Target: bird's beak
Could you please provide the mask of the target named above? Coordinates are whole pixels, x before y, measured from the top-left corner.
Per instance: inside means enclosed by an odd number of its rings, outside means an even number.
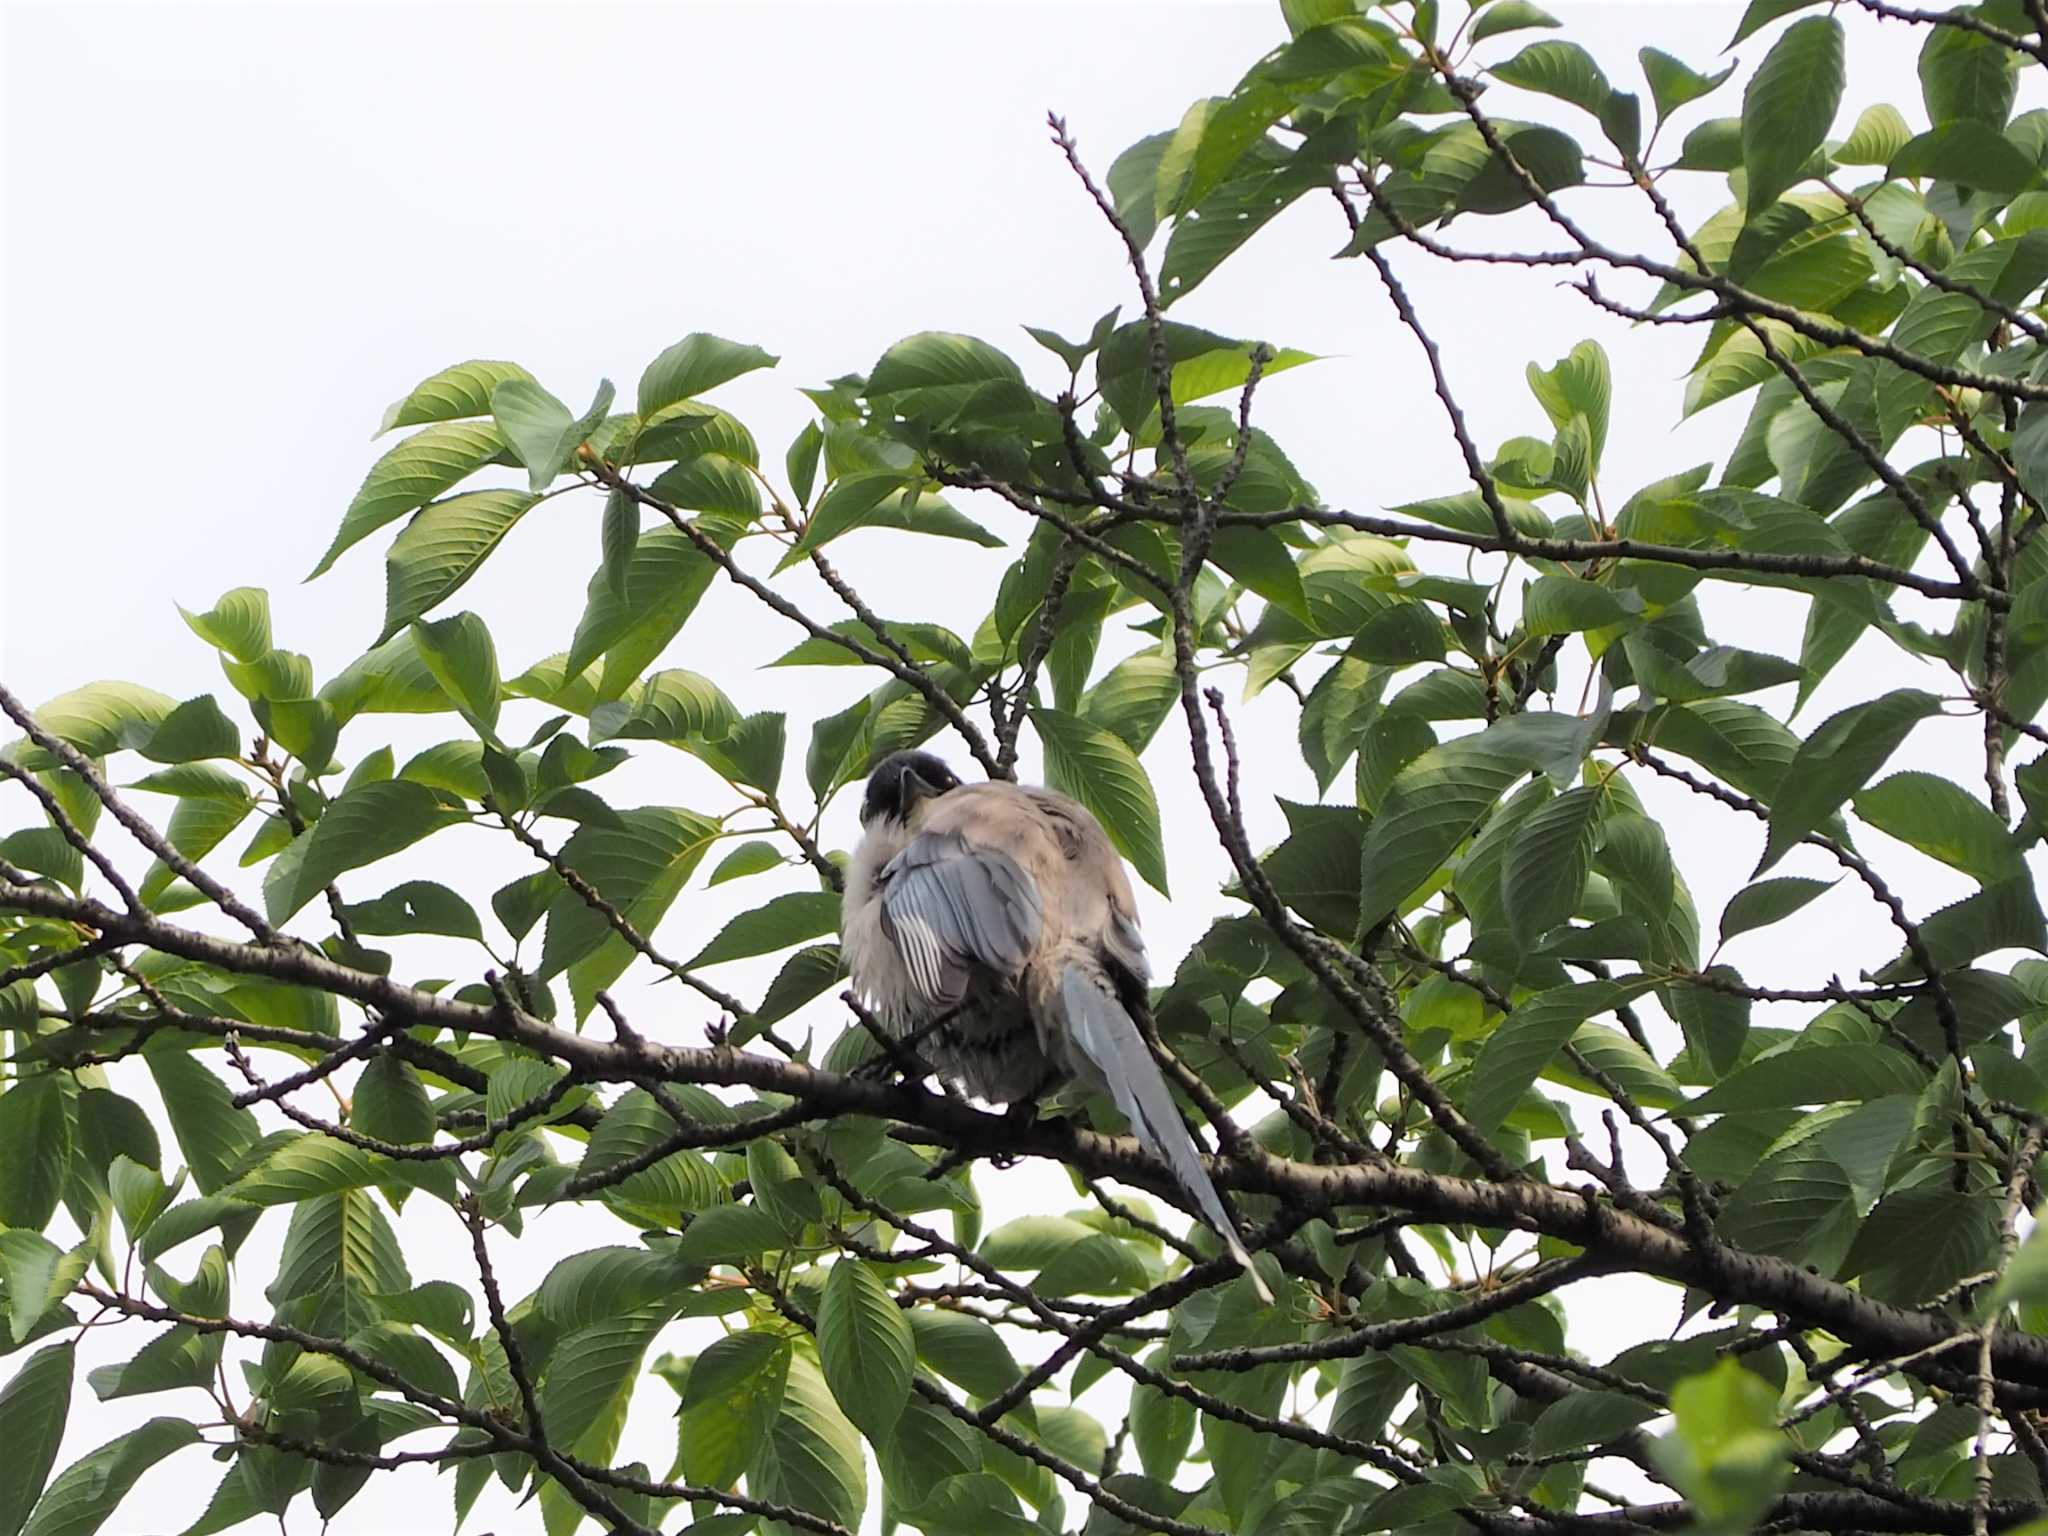
[[[901,770],[899,797],[903,815],[907,820],[918,801],[936,796],[939,792],[937,788],[918,774],[914,768],[906,766]]]

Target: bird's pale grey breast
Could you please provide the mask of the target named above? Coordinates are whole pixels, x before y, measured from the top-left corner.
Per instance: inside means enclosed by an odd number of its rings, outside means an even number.
[[[929,752],[894,753],[871,771],[862,810],[864,834],[850,867],[843,911],[844,948],[855,986],[893,1034],[909,1040],[939,1074],[985,1100],[1028,1104],[1070,1076],[1111,1095],[1139,1139],[1163,1160],[1247,1270],[1251,1265],[1135,1019],[1149,1009],[1149,971],[1124,864],[1096,819],[1078,803],[1053,791],[998,782],[967,786]]]

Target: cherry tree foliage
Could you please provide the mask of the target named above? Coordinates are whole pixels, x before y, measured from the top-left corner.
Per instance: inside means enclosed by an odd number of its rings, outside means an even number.
[[[2048,1519],[2048,1241],[2031,1237],[2048,1116],[2048,938],[2028,855],[2047,827],[2048,111],[2017,109],[2048,48],[2043,0],[1959,7],[1755,0],[1739,18],[1744,66],[1698,67],[1651,48],[1619,82],[1529,0],[1282,0],[1272,49],[1223,94],[1099,165],[1051,119],[1074,189],[1074,259],[1128,268],[1127,304],[1020,357],[972,336],[925,331],[804,392],[815,412],[778,457],[715,398],[772,353],[702,332],[655,354],[628,400],[497,360],[456,362],[401,397],[313,575],[380,547],[388,579],[379,642],[330,678],[277,641],[268,594],[242,586],[184,621],[220,657],[224,686],[184,701],[123,681],[30,702],[4,686],[0,855],[0,1536],[136,1528],[122,1497],[169,1456],[221,1464],[211,1501],[150,1524],[197,1536],[272,1517],[333,1520],[372,1477],[419,1463],[440,1470],[453,1529],[495,1480],[552,1536],[574,1532],[1250,1533],[2003,1530]],[[882,755],[928,742],[975,776],[1016,777],[1022,750],[1095,814],[1139,878],[1215,915],[1198,944],[1165,958],[1145,1026],[1276,1299],[1269,1306],[1106,1101],[1069,1084],[1024,1115],[962,1098],[848,992],[837,937],[844,860],[821,819]],[[1310,353],[1177,320],[1179,301],[1297,202],[1413,345],[1384,365],[1465,471],[1438,496],[1388,510],[1328,505],[1260,422],[1260,386]],[[1482,442],[1403,275],[1438,262],[1550,271],[1590,338],[1526,374],[1552,435]],[[1682,409],[1748,414],[1728,459],[1632,486],[1601,478],[1615,384],[1602,334],[1680,325],[1698,342]],[[587,528],[592,570],[568,648],[513,672],[461,588],[546,503]],[[960,540],[1013,553],[971,634],[876,611],[835,563],[843,540],[935,564]],[[1723,957],[1743,934],[1800,934],[1822,902],[1863,903],[1896,939],[1890,963],[1816,987]],[[1298,700],[1298,757],[1322,793],[1258,847],[1234,699],[1272,687]],[[1718,914],[1699,910],[1655,807],[1675,804],[1758,851],[1753,875]],[[490,891],[378,869],[460,826],[504,840],[528,871]],[[498,1275],[536,1214],[574,1202],[616,1230],[518,1295]],[[726,689],[764,662],[846,669],[848,703],[815,722],[749,708]],[[1843,118],[1848,34],[1917,47],[1921,97]],[[1231,880],[1193,890],[1163,836],[1155,782],[1190,774]],[[1717,584],[1804,612],[1796,657],[1717,639],[1699,597]],[[788,628],[778,656],[692,644],[692,610],[717,585],[741,588]],[[719,804],[624,804],[607,777],[629,758],[673,753],[711,770]],[[977,1173],[1032,1158],[1067,1170],[1072,1209],[986,1219]],[[1573,1329],[1621,1276],[1667,1286],[1669,1310],[1617,1355]],[[653,1376],[674,1390],[673,1460],[622,1459],[626,1406]],[[96,1401],[150,1395],[159,1415],[63,1466],[59,1443]],[[1780,719],[1873,643],[1897,662],[1824,718]],[[1931,911],[1879,850],[1904,843],[1972,887]],[[1969,745],[1940,773],[1891,766],[1911,736],[1965,719]],[[414,1280],[416,1232],[458,1233],[468,1281]],[[1658,239],[1621,247],[1592,231],[1614,203],[1647,215]],[[722,925],[692,907],[730,881],[771,892]],[[76,1380],[80,1335],[117,1326],[130,1349]],[[780,956],[761,995],[730,992],[721,966]],[[392,716],[427,718],[446,738],[402,760]],[[1685,185],[1726,199],[1691,227],[1671,199]],[[283,1232],[274,1268],[244,1246],[266,1220]],[[1075,1400],[1114,1378],[1116,1416]]]

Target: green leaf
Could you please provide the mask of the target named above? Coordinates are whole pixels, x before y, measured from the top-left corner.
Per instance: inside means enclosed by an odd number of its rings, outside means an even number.
[[[1866,108],[1859,116],[1848,137],[1834,153],[1835,160],[1841,164],[1876,166],[1887,165],[1914,135],[1896,108],[1880,102]]]
[[[374,464],[350,505],[333,540],[307,579],[322,575],[342,553],[369,534],[433,499],[505,449],[506,443],[492,423],[443,422],[428,426],[395,446]]]
[[[610,738],[655,740],[688,747],[702,740],[718,741],[730,732],[739,719],[736,708],[717,685],[698,674],[680,669],[668,669],[652,675],[626,699],[597,706],[591,712],[591,735],[593,742]]]
[[[1289,821],[1291,835],[1261,860],[1267,876],[1281,900],[1324,931],[1348,941],[1356,931],[1360,915],[1357,902],[1361,868],[1360,853],[1367,820],[1353,807],[1302,805],[1282,799],[1281,806]]]
[[[291,1204],[335,1191],[365,1188],[390,1175],[390,1164],[351,1144],[323,1134],[307,1134],[284,1143],[264,1161],[227,1187],[224,1193],[233,1199],[260,1206]]]
[[[487,740],[494,740],[501,690],[495,647],[484,621],[472,612],[463,612],[439,621],[414,621],[411,632],[423,662],[454,704]]]
[[[759,520],[762,505],[759,485],[744,463],[721,453],[705,453],[671,467],[655,479],[649,490],[652,495],[680,509],[711,514],[724,521],[744,527]]]
[[[1585,420],[1589,443],[1589,471],[1597,473],[1607,435],[1612,386],[1609,359],[1598,342],[1582,341],[1548,371],[1530,364],[1525,374],[1532,392],[1557,431],[1563,434],[1576,416]],[[1533,46],[1540,48],[1565,46],[1545,43]]]
[[[272,867],[264,882],[266,912],[273,925],[285,922],[340,874],[387,857],[462,819],[448,806],[444,794],[419,783],[399,779],[363,784],[336,797],[309,834],[295,843]]]
[[[2003,948],[2025,948],[2048,954],[2048,932],[2031,877],[2023,875],[1987,886],[1924,919],[1919,926],[1922,943],[1937,970],[1945,971],[1962,966],[1982,955]],[[1909,949],[1877,973],[1877,978],[1888,983],[1921,973],[1918,961]]]
[[[775,366],[781,359],[755,346],[734,342],[706,333],[692,333],[660,354],[644,371],[638,385],[637,411],[643,421],[674,401],[695,397],[748,372]]]
[[[1271,140],[1256,143],[1234,174],[1176,219],[1157,274],[1163,306],[1184,298],[1250,238],[1296,200],[1327,181],[1330,156],[1324,149],[1355,141],[1355,127],[1337,119],[1292,152],[1268,152]]]
[[[1740,934],[1771,925],[1793,914],[1832,887],[1833,882],[1797,877],[1778,877],[1754,882],[1731,898],[1721,917],[1720,938],[1724,944]]]
[[[199,1431],[187,1420],[158,1417],[105,1444],[66,1468],[50,1485],[22,1530],[22,1536],[90,1536],[105,1523],[140,1476],[173,1452],[200,1441]]]
[[[1963,1278],[1996,1268],[1998,1257],[1998,1201],[1988,1193],[1959,1194],[1951,1188],[1923,1187],[1888,1193],[1868,1215],[1841,1267],[1842,1278],[1857,1278],[1859,1289],[1877,1300],[1903,1306],[1920,1304],[1953,1288]]]
[[[1676,1433],[1660,1444],[1658,1461],[1714,1531],[1748,1530],[1787,1479],[1790,1441],[1777,1427],[1777,1393],[1735,1358],[1722,1358],[1710,1372],[1681,1381],[1671,1394]]]
[[[790,1339],[763,1329],[749,1329],[715,1340],[695,1359],[681,1393],[678,1465],[691,1480],[713,1486],[729,1486],[754,1460],[779,1415],[792,1356]]]
[[[607,497],[601,524],[602,574],[607,589],[615,597],[625,596],[632,557],[641,530],[638,504],[626,491],[613,489]]]
[[[538,498],[506,489],[467,493],[430,503],[421,509],[394,540],[386,556],[386,599],[384,625],[376,643],[381,646],[414,620],[429,612],[461,588]]]
[[[143,739],[178,707],[170,697],[139,685],[115,681],[102,681],[85,685],[53,698],[32,712],[41,729],[69,743],[89,758],[103,758],[127,746],[131,740]],[[52,764],[31,759],[16,758],[17,766],[39,768]]]
[[[706,1248],[716,1233],[716,1222],[701,1232],[696,1212],[708,1217],[727,1197],[726,1182],[703,1156],[687,1150],[675,1152],[604,1191],[604,1202],[622,1218],[646,1227],[674,1227],[688,1219],[698,1245]],[[593,1136],[579,1171],[582,1176],[595,1175],[666,1144],[676,1130],[674,1122],[645,1089],[632,1089],[607,1111]]]
[[[0,1536],[18,1536],[43,1490],[63,1439],[75,1367],[75,1344],[69,1341],[45,1347],[25,1361],[0,1391],[0,1437],[10,1450],[0,1461]]]
[[[1667,1012],[1681,1027],[1689,1050],[1715,1074],[1724,1074],[1736,1066],[1749,1033],[1751,1005],[1748,998],[1711,987],[1674,983],[1662,992]],[[1705,973],[1707,977],[1739,984],[1742,977],[1730,967],[1718,964]]]
[[[1745,89],[1741,121],[1743,165],[1747,177],[1745,209],[1752,218],[1798,181],[1814,151],[1820,147],[1838,109],[1844,86],[1844,33],[1834,16],[1806,18],[1790,26],[1778,39]]]
[[[1528,45],[1514,57],[1490,68],[1490,72],[1507,83],[1558,98],[1597,115],[1606,104],[1613,89],[1589,53],[1577,44],[1559,40],[1545,40]]]
[[[1118,736],[1085,718],[1057,710],[1034,709],[1030,717],[1043,745],[1048,784],[1077,800],[1097,818],[1112,843],[1146,882],[1164,894],[1168,893],[1167,865],[1157,803],[1149,777],[1130,747]]]
[[[412,1065],[389,1051],[379,1051],[358,1078],[350,1099],[349,1124],[356,1132],[400,1146],[426,1144],[434,1141],[437,1122],[424,1084]],[[417,1182],[430,1189],[439,1184],[445,1191],[454,1180],[441,1181],[430,1175],[445,1164],[422,1163],[394,1170],[396,1178],[386,1184],[387,1193],[395,1186],[402,1191],[404,1182]]]
[[[882,627],[920,662],[943,661],[967,670],[974,664],[970,648],[954,632],[935,624],[887,620]],[[868,664],[844,645],[813,635],[766,665],[773,667],[800,666],[855,666]],[[884,650],[871,627],[859,620],[844,620],[828,626],[829,633],[860,641],[871,649]]]
[[[561,850],[562,861],[582,874],[642,933],[652,932],[716,837],[718,825],[689,811],[665,806],[621,811],[621,828],[585,823]],[[612,930],[604,916],[588,907],[574,891],[560,886],[547,909],[547,933],[537,977],[543,981],[586,959],[610,972],[597,986],[609,986],[635,954]]]
[[[82,890],[84,875],[84,858],[77,848],[54,826],[41,826],[17,831],[0,838],[0,855],[31,873],[44,875],[75,892]]]
[[[1531,1427],[1527,1453],[1535,1459],[1583,1448],[1602,1446],[1622,1438],[1638,1426],[1659,1415],[1659,1409],[1641,1399],[1612,1391],[1581,1391],[1561,1399],[1544,1409]]]
[[[59,1202],[71,1156],[74,1132],[72,1108],[65,1091],[68,1084],[59,1073],[42,1072],[12,1081],[0,1095],[0,1225],[38,1232],[49,1223]]]
[[[428,377],[386,411],[373,438],[398,427],[485,416],[491,413],[491,393],[497,385],[509,379],[527,379],[532,376],[517,364],[502,361],[474,360],[455,365]]]
[[[1962,119],[1936,128],[1911,139],[1893,155],[1888,171],[1892,177],[1931,178],[2010,198],[2041,185],[2041,171],[2003,134],[1974,119]]]
[[[84,1273],[90,1258],[85,1247],[68,1253],[34,1231],[12,1230],[0,1233],[0,1278],[4,1278],[7,1297],[6,1320],[12,1339],[20,1341],[31,1338],[37,1323],[61,1304]]]
[[[678,634],[719,571],[717,565],[675,528],[654,528],[643,534],[634,548],[624,598],[613,592],[600,572],[590,580],[589,595],[563,667],[566,678],[577,678],[601,655],[606,662],[595,693],[598,700],[619,699]],[[526,691],[527,678],[521,678],[512,686]],[[577,707],[563,697],[562,707]]]
[[[2020,851],[2004,823],[1995,814],[1953,782],[1929,773],[1915,771],[1896,774],[1853,795],[1855,814],[1873,826],[1987,886],[2012,877],[2022,872]]]
[[[784,1390],[767,1436],[748,1472],[749,1485],[757,1496],[803,1509],[852,1529],[859,1529],[867,1500],[864,1460],[858,1433],[837,1407],[817,1366],[801,1353],[791,1357]]]
[[[1750,0],[1736,31],[1727,47],[1731,49],[1767,24],[1795,11],[1817,4],[1821,0]]]
[[[691,969],[778,951],[817,936],[838,931],[841,899],[835,891],[789,892],[734,918],[685,965]]]
[[[1594,842],[1608,803],[1604,788],[1584,785],[1570,790],[1540,807],[1523,823],[1508,846],[1502,864],[1502,894],[1516,939],[1525,946],[1576,912],[1591,865]]]
[[[270,612],[267,592],[262,588],[240,587],[223,594],[213,608],[204,614],[195,615],[180,607],[181,616],[194,633],[214,647],[239,661],[250,662],[272,649]]]
[[[563,470],[581,435],[572,440],[575,419],[566,405],[532,380],[514,378],[496,385],[491,396],[492,413],[500,433],[521,462],[529,468],[530,490],[536,494],[545,489]]]
[[[125,1153],[116,1155],[105,1170],[109,1191],[124,1231],[133,1243],[170,1202],[174,1193],[155,1168],[145,1166],[131,1159]]]
[[[819,945],[802,948],[783,965],[752,1018],[762,1024],[775,1024],[824,992],[846,973],[841,951],[837,945]]]
[[[1369,925],[1398,909],[1476,827],[1502,793],[1529,770],[1529,761],[1522,751],[1504,751],[1499,740],[1489,742],[1484,732],[1434,746],[1403,768],[1395,778],[1369,827],[1362,855],[1361,913]]]
[[[209,693],[185,701],[134,743],[143,756],[159,763],[175,764],[210,758],[234,758],[241,753],[241,732]]]
[[[1918,1094],[1925,1085],[1926,1074],[1903,1055],[1890,1050],[1845,1043],[1820,1043],[1783,1050],[1758,1058],[1687,1104],[1688,1112],[1715,1113],[1815,1106],[1872,1100],[1899,1094]]]
[[[188,1051],[160,1047],[143,1053],[184,1160],[202,1194],[211,1195],[225,1188],[244,1152],[259,1139],[260,1129],[252,1111],[235,1107],[225,1083]]]
[[[1641,616],[1643,602],[1637,593],[1616,589],[1564,573],[1543,574],[1525,591],[1522,618],[1523,627],[1529,634],[1554,635],[1605,629],[1630,623]]]
[[[973,1432],[942,1408],[919,1397],[911,1397],[886,1442],[877,1447],[877,1459],[884,1483],[894,1502],[913,1509],[925,1503],[939,1485],[949,1479],[978,1472],[982,1464],[981,1448]]]
[[[1302,589],[1301,574],[1295,567],[1293,553],[1270,528],[1223,527],[1216,530],[1216,538],[1209,551],[1209,558],[1269,603],[1276,603],[1305,623],[1308,619],[1308,594]]]
[[[887,528],[964,541],[991,548],[1002,547],[1003,541],[955,509],[950,503],[892,473],[847,476],[833,482],[823,493],[799,540],[778,562],[778,571],[795,565],[837,538],[864,527]]]
[[[980,1400],[993,1399],[1006,1391],[1022,1373],[1005,1340],[991,1325],[972,1315],[919,1307],[908,1314],[918,1357],[926,1366]]]
[[[783,862],[783,856],[773,843],[756,839],[739,844],[718,863],[708,880],[707,886],[715,886],[729,880],[761,873],[780,866]]]
[[[1583,1023],[1598,1014],[1622,1005],[1647,989],[1647,983],[1614,983],[1605,980],[1562,985],[1525,1000],[1488,1036],[1475,1061],[1465,1096],[1466,1115],[1483,1134],[1498,1127]]]
[[[264,1294],[277,1306],[298,1298],[318,1298],[321,1308],[338,1318],[345,1333],[377,1321],[375,1297],[408,1290],[411,1281],[395,1234],[368,1190],[350,1189],[311,1196],[294,1207],[275,1278]]]
[[[2004,128],[2014,102],[2020,57],[1992,39],[1959,26],[1937,25],[1928,30],[1919,55],[1917,70],[1929,119],[1937,127],[1966,119],[1980,122],[1994,130]]]
[[[1660,127],[1672,112],[1708,94],[1729,78],[1735,67],[1734,62],[1713,76],[1701,75],[1671,55],[1649,47],[1639,50],[1638,58],[1650,87]]]
[[[1241,386],[1249,376],[1251,355],[1258,343],[1235,340],[1168,320],[1163,327],[1172,394],[1176,406]],[[1141,319],[1116,329],[1105,341],[1097,361],[1098,388],[1126,428],[1135,432],[1157,412],[1157,389],[1152,375],[1148,324]],[[1263,378],[1316,359],[1313,355],[1293,349],[1268,347],[1272,358],[1264,365]]]
[[[1496,0],[1478,14],[1468,35],[1475,43],[1506,32],[1534,27],[1555,27],[1560,25],[1558,20],[1529,0]]]
[[[881,1445],[890,1437],[909,1397],[915,1347],[910,1327],[882,1281],[866,1263],[844,1256],[829,1271],[818,1316],[818,1349],[825,1380],[845,1413],[871,1441]]]
[[[1825,722],[1799,745],[1772,805],[1767,844],[1757,872],[1761,872],[1838,810],[1885,762],[1918,722],[1941,711],[1938,697],[1906,688],[1842,710]]]
[[[808,506],[814,486],[819,457],[823,442],[823,434],[816,421],[805,424],[786,452],[785,467],[791,489],[800,506]]]
[[[619,1425],[648,1347],[666,1319],[668,1308],[659,1306],[627,1316],[600,1321],[567,1334],[555,1347],[540,1386],[541,1415],[550,1435],[575,1454],[608,1458],[617,1442]]]
[[[347,904],[343,909],[357,932],[372,936],[432,934],[483,941],[480,920],[467,900],[444,885],[430,881],[411,881],[400,884],[371,901]]]

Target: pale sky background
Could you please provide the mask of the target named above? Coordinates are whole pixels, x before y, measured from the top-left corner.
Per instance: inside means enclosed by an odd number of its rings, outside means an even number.
[[[12,5],[5,8],[5,516],[0,518],[0,678],[33,703],[103,676],[234,702],[213,656],[176,618],[240,584],[271,590],[277,644],[310,653],[323,681],[365,649],[379,625],[387,528],[301,587],[366,468],[381,409],[431,372],[472,356],[517,359],[576,409],[606,375],[627,395],[654,353],[694,329],[761,345],[784,359],[713,396],[750,425],[772,475],[810,408],[795,388],[869,366],[890,342],[922,328],[969,331],[1004,347],[1048,390],[1065,374],[1017,328],[1028,322],[1076,335],[1132,293],[1119,247],[1045,139],[1046,109],[1064,112],[1098,176],[1122,148],[1233,81],[1285,32],[1274,5],[332,6]],[[1313,197],[1286,213],[1173,313],[1190,322],[1329,355],[1264,387],[1259,417],[1331,505],[1372,510],[1467,484],[1415,347],[1364,264],[1326,260],[1344,240],[1337,210]],[[1617,385],[1603,481],[1610,508],[1644,482],[1726,454],[1747,400],[1675,427],[1692,330],[1625,330],[1542,272],[1445,266],[1394,250],[1485,452],[1515,433],[1549,433],[1522,375],[1593,334],[1610,350]],[[598,552],[597,498],[576,496],[529,517],[454,602],[489,619],[507,676],[569,642]],[[789,711],[792,803],[811,721],[853,701],[877,679],[848,669],[753,671],[799,636],[743,592],[715,588],[664,660],[708,673],[746,707]],[[1008,553],[868,532],[844,540],[834,557],[880,613],[973,629]],[[1166,973],[1220,910],[1224,871],[1171,720],[1147,760],[1163,804],[1176,900],[1140,892],[1156,964]],[[1897,942],[1853,881],[1823,898],[1794,927],[1741,939],[1727,958],[1787,986],[1883,963]],[[1645,43],[1713,68],[1741,6],[1552,3],[1619,87],[1644,90],[1633,54]],[[1708,932],[1761,850],[1761,827],[1630,777],[1665,823]],[[476,898],[534,866],[508,842],[465,830],[342,882],[352,900],[431,874]],[[1295,703],[1278,688],[1236,710],[1259,837],[1284,830],[1271,796],[1314,797],[1293,750]],[[1614,1279],[1573,1291],[1574,1342],[1596,1360],[1674,1323],[1675,1290]],[[1924,121],[1912,66],[1919,33],[1851,16],[1850,93],[1836,132],[1877,99]],[[444,1531],[452,1481],[418,1470],[378,1476],[334,1524],[336,1532]],[[564,1210],[493,1243],[515,1297],[564,1253],[632,1237],[606,1215]],[[197,1512],[222,1469],[189,1451],[147,1475],[108,1530],[176,1531]],[[1795,656],[1805,604],[1708,583],[1700,592],[1721,639]],[[603,786],[615,801],[725,809],[712,778],[684,756],[653,746]],[[798,871],[685,894],[660,935],[685,955],[730,915],[808,879]],[[1867,646],[1844,663],[1798,726],[1871,692],[1908,683],[1952,694],[1948,675]],[[453,1218],[418,1198],[402,1226],[415,1278],[472,1278]],[[179,1399],[91,1400],[82,1372],[61,1464]],[[992,1216],[1076,1204],[1054,1168],[979,1176]],[[620,995],[645,1033],[695,1043],[708,1016],[692,999],[626,983]],[[1978,789],[1974,724],[1932,723],[1893,762],[1944,769]],[[1920,914],[1966,893],[1965,880],[1869,832]],[[390,737],[406,751],[458,733],[457,717],[375,717],[343,734],[345,762]],[[637,1401],[620,1459],[671,1460],[673,1395],[652,1381]],[[1596,230],[1668,254],[1636,202],[1615,193],[1577,196]],[[285,1224],[272,1214],[242,1251],[233,1306],[252,1316]],[[1523,219],[1452,229],[1453,239],[1553,245],[1539,223]],[[1726,200],[1716,177],[1672,182],[1689,225]],[[132,1352],[143,1324],[90,1334],[82,1366]],[[524,1528],[495,1483],[466,1529]],[[1539,120],[1569,111],[1502,87],[1490,107]],[[1676,132],[1739,106],[1733,86],[1680,115]],[[717,974],[734,991],[759,994],[773,960]],[[1016,513],[968,506],[1013,544],[1027,531]],[[851,841],[854,795],[826,820],[828,847]],[[1083,1399],[1112,1429],[1121,1411],[1113,1384]],[[830,618],[831,595],[793,575],[787,589]],[[699,1349],[709,1324],[676,1326],[660,1347]],[[1103,666],[1147,643],[1110,631]],[[822,1002],[802,1018],[836,1033],[836,1008]],[[1798,853],[1777,872],[1835,874]],[[1490,44],[1496,62],[1536,33]],[[436,973],[424,949],[400,967]],[[1752,67],[1769,35],[1736,51]]]

